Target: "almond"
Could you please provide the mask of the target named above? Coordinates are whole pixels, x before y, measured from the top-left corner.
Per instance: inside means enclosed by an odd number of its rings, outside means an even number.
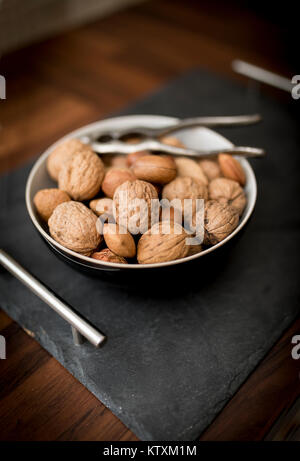
[[[167,156],[153,155],[148,155],[138,158],[132,167],[132,171],[137,178],[151,183],[162,184],[166,184],[173,180],[176,176],[176,170],[173,159]]]
[[[232,156],[228,154],[220,153],[218,157],[219,164],[224,177],[237,181],[241,186],[244,186],[246,182],[246,177],[243,169],[239,161]]]

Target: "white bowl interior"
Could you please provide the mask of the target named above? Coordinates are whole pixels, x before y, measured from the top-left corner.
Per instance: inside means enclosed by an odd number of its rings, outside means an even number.
[[[78,137],[86,135],[97,137],[103,132],[110,130],[121,128],[130,128],[139,125],[148,125],[160,127],[166,126],[176,119],[170,117],[146,115],[137,115],[112,118],[90,124],[67,135],[48,148],[39,158],[34,165],[29,175],[26,187],[26,203],[29,214],[36,228],[48,242],[53,247],[66,257],[84,265],[89,265],[94,268],[117,269],[135,269],[159,267],[163,267],[178,264],[190,260],[199,258],[223,245],[239,232],[239,231],[247,222],[255,206],[257,190],[255,175],[247,159],[239,158],[246,175],[246,184],[245,191],[247,198],[247,203],[239,224],[237,228],[225,239],[216,245],[195,255],[190,256],[185,258],[163,263],[149,264],[127,264],[127,265],[98,261],[78,254],[64,247],[55,241],[48,233],[46,227],[41,221],[35,209],[33,202],[34,195],[41,189],[47,188],[56,187],[56,183],[52,181],[48,174],[46,166],[48,156],[55,146],[63,140],[73,137]],[[177,133],[176,137],[189,147],[201,149],[217,149],[221,150],[232,146],[231,142],[219,134],[207,128],[194,128]]]

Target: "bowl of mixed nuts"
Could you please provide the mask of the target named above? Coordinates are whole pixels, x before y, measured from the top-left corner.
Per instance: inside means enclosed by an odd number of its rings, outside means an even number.
[[[35,227],[48,244],[57,252],[68,260],[95,270],[137,270],[177,265],[203,257],[216,250],[235,236],[247,222],[254,209],[257,191],[255,175],[248,161],[222,152],[233,146],[228,140],[210,129],[202,127],[189,129],[164,137],[160,141],[168,145],[198,149],[213,149],[219,152],[215,157],[194,158],[147,151],[137,151],[126,155],[118,153],[98,155],[89,144],[81,141],[85,138],[96,139],[109,130],[130,128],[140,125],[158,127],[163,127],[177,120],[171,117],[138,115],[113,118],[93,123],[71,133],[58,141],[43,153],[33,166],[26,185],[26,204],[29,215]],[[129,138],[125,141],[132,144],[139,141],[135,138]]]

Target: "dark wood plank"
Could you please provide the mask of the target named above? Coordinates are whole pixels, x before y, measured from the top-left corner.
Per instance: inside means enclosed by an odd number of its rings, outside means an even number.
[[[224,7],[215,1],[203,3],[195,1],[159,0],[148,2],[18,51],[0,59],[0,73],[7,78],[7,100],[0,102],[0,171],[12,168],[37,155],[60,136],[86,123],[103,117],[153,90],[181,72],[198,66],[215,71],[239,80],[243,80],[232,72],[230,63],[235,57],[248,60],[275,71],[286,73],[293,72],[287,60],[280,28],[246,9],[235,7],[228,1]],[[7,360],[0,360],[0,440],[136,440],[135,436],[88,391],[38,345],[36,341],[0,311],[0,332],[7,340]],[[297,321],[255,371],[205,433],[201,435],[201,440],[263,439],[278,416],[299,395],[298,364],[290,358],[290,336],[300,331],[300,325]]]

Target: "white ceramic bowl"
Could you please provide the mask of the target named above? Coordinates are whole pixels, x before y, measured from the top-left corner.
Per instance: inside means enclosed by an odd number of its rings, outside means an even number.
[[[246,159],[239,159],[244,169],[247,180],[245,190],[247,198],[247,204],[238,226],[229,236],[219,243],[198,254],[172,261],[162,263],[148,264],[119,264],[100,261],[81,255],[64,247],[53,239],[49,234],[46,227],[42,222],[37,214],[33,202],[34,195],[41,189],[57,186],[50,178],[47,172],[46,164],[48,156],[55,146],[63,140],[73,137],[80,137],[86,135],[94,137],[98,137],[102,132],[122,128],[130,128],[139,125],[147,125],[161,127],[165,126],[177,120],[171,117],[147,115],[134,115],[113,118],[100,121],[90,124],[75,131],[67,135],[48,148],[39,158],[35,163],[29,175],[26,186],[26,204],[28,212],[33,223],[40,234],[53,249],[68,260],[90,269],[98,270],[113,271],[125,270],[126,271],[159,268],[173,266],[204,257],[210,253],[216,251],[234,237],[245,225],[249,219],[253,211],[255,205],[257,192],[257,186],[254,173],[249,163]],[[207,128],[195,128],[180,132],[176,135],[183,143],[192,148],[219,149],[221,150],[232,146],[231,142],[219,134]]]

